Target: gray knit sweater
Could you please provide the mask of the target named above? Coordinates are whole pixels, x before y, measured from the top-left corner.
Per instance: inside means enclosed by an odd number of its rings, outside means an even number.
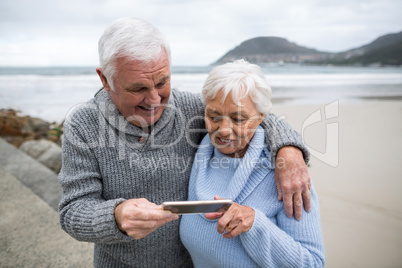
[[[63,229],[77,240],[95,243],[94,267],[191,267],[192,263],[189,255],[179,239],[179,221],[171,222],[161,227],[143,239],[135,240],[121,232],[117,227],[114,216],[114,210],[117,205],[128,199],[143,198],[160,205],[163,201],[187,200],[188,184],[192,164],[198,145],[206,133],[203,119],[204,109],[199,96],[173,89],[168,104],[159,120],[154,126],[150,135],[131,124],[122,116],[113,103],[108,92],[101,89],[91,101],[77,107],[67,115],[64,126],[63,153],[63,163],[59,178],[63,191],[63,196],[59,206],[60,222]],[[308,154],[299,134],[271,113],[262,125],[267,130],[268,146],[274,158],[280,146],[293,145],[302,149],[307,162]]]

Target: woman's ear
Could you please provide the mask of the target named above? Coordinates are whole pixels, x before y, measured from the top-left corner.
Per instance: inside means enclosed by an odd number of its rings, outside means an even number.
[[[266,114],[260,113],[260,117],[259,120],[260,122],[258,123],[262,123],[264,119],[266,116]]]
[[[111,88],[106,77],[103,73],[101,68],[97,66],[96,71],[98,75],[99,76],[104,88],[105,88],[106,91],[110,91],[111,89]]]

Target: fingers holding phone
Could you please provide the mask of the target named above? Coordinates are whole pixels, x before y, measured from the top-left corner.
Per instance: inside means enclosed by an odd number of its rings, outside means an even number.
[[[119,229],[135,239],[140,239],[148,235],[154,231],[161,226],[171,221],[176,220],[180,217],[179,216],[168,211],[163,210],[162,207],[150,202],[143,198],[138,199],[131,199],[124,202],[118,205],[115,209],[115,218]]]
[[[218,212],[206,213],[204,214],[205,218],[206,218],[210,220],[214,220],[218,219],[222,217],[225,211],[222,211]],[[214,195],[214,200],[224,200],[224,199],[216,195],[215,197]],[[227,211],[229,208],[229,207],[225,210]]]
[[[250,230],[253,224],[255,217],[255,211],[251,208],[247,206],[236,204],[238,203],[233,203],[230,208],[219,217],[218,213],[209,213],[214,215],[205,215],[209,219],[213,219],[213,217],[220,218],[217,227],[217,231],[221,234],[223,234],[223,238],[229,239],[237,236],[242,233]]]

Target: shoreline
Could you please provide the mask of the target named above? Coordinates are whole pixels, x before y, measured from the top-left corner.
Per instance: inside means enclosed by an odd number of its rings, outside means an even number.
[[[314,106],[325,105],[331,103],[335,101],[339,101],[339,103],[350,104],[357,104],[375,102],[397,102],[402,101],[402,96],[394,95],[392,96],[367,96],[344,98],[330,97],[324,98],[300,97],[301,98],[293,97],[277,97],[273,96],[271,100],[273,107],[279,105],[290,106],[295,105]],[[21,109],[12,105],[6,106],[0,102],[0,110],[8,110],[10,109],[16,111],[19,115],[23,116],[27,116],[39,118],[53,124],[60,124],[64,121],[65,117],[72,108],[81,103],[88,101],[91,97],[90,96],[87,100],[73,104],[55,104],[51,106],[47,109],[42,108],[40,109],[35,109],[31,108],[29,111]],[[58,111],[56,110],[64,107],[64,112]]]
[[[339,101],[340,103],[349,104],[357,104],[375,102],[397,102],[402,101],[402,96],[395,95],[393,96],[365,96],[345,98],[335,98],[337,97],[331,98],[329,97],[325,99],[313,99],[314,101],[310,98],[303,98],[281,97],[277,97],[279,98],[272,97],[271,101],[273,105],[307,105],[305,106],[311,105],[315,106],[316,105],[324,105],[335,101]]]

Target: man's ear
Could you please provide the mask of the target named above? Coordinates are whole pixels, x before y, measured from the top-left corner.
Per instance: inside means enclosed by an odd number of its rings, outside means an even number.
[[[96,71],[99,76],[104,88],[105,88],[106,91],[110,91],[111,89],[111,88],[106,77],[102,72],[102,70],[99,66],[98,68],[97,66]]]

